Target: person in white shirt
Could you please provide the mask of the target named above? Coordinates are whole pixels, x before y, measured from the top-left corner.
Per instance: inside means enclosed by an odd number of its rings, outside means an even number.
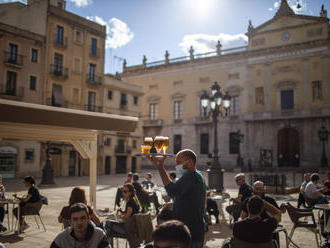
[[[305,196],[309,199],[310,199],[313,205],[315,204],[319,204],[328,203],[327,199],[323,193],[321,191],[324,189],[322,188],[319,189],[318,186],[317,186],[320,179],[319,175],[317,173],[313,173],[311,176],[311,181],[308,183],[307,184],[305,188]]]
[[[0,232],[4,232],[8,229],[7,228],[3,226],[3,223],[5,214],[5,210],[3,204],[0,204]],[[0,174],[0,200],[4,200],[5,198],[5,188],[3,184],[2,183],[2,177]]]

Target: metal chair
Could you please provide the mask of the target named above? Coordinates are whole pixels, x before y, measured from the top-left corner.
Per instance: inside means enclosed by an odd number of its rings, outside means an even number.
[[[41,201],[36,203],[35,202],[34,206],[26,206],[21,209],[22,213],[21,214],[22,217],[30,216],[34,216],[35,221],[37,225],[38,229],[40,229],[39,222],[38,224],[37,216],[38,216],[41,223],[43,227],[44,231],[46,231],[46,229],[41,217],[40,212],[41,208],[43,204]],[[16,220],[15,227],[15,229],[18,222],[18,220]]]
[[[306,228],[312,231],[315,235],[316,243],[317,243],[317,247],[320,247],[321,236],[320,238],[319,234],[317,227],[317,224],[314,217],[313,211],[309,209],[300,209],[296,208],[289,203],[283,204],[286,209],[293,224],[293,227],[289,235],[289,239],[291,240],[293,235],[296,228]],[[311,217],[311,221],[301,220],[301,218],[305,218],[303,217]]]

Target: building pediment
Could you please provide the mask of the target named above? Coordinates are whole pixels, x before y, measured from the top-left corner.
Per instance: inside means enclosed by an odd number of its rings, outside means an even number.
[[[171,95],[172,100],[173,99],[181,99],[185,97],[185,94],[179,93],[181,92],[177,92]]]
[[[159,102],[161,98],[161,97],[156,95],[152,95],[148,97],[147,100],[149,102]]]
[[[240,94],[243,89],[241,86],[236,85],[234,86],[229,87],[224,91],[229,92],[229,95],[240,95]]]

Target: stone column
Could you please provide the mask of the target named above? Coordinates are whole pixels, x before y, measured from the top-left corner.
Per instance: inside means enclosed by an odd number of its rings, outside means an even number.
[[[265,106],[265,110],[266,112],[270,112],[271,110],[271,87],[270,82],[271,76],[270,65],[272,65],[268,62],[266,62],[264,67],[265,75],[264,95]]]
[[[307,58],[303,58],[302,63],[303,61],[302,68],[302,76],[303,94],[303,99],[305,99],[303,102],[303,107],[305,110],[309,109],[311,101],[311,87],[309,77],[309,59]]]
[[[253,84],[253,78],[254,66],[252,65],[248,65],[247,68],[247,76],[248,94],[248,112],[250,113],[254,112],[252,111],[255,99],[254,96],[254,90],[255,88]]]
[[[323,98],[325,101],[325,105],[326,107],[330,107],[330,97],[329,80],[329,60],[329,56],[323,56],[322,58],[321,56],[322,62],[322,67],[323,71],[322,80],[323,94]]]

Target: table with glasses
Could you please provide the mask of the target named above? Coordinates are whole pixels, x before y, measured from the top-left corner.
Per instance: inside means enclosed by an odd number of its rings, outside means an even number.
[[[320,213],[322,210],[323,214],[323,219],[324,221],[323,220],[324,229],[322,230],[329,232],[330,232],[330,228],[327,228],[327,226],[326,211],[330,211],[330,204],[315,204],[313,208],[317,210],[321,210],[319,211],[318,212],[318,219],[320,224],[321,217]],[[321,229],[321,227],[320,225],[319,232],[322,237]]]
[[[0,205],[3,205],[5,208],[7,215],[8,231],[15,231],[14,220],[15,218],[12,210],[17,206],[18,208],[18,217],[20,214],[20,210],[19,203],[20,205],[20,200],[16,199],[4,199],[0,200]],[[18,220],[17,230],[19,234],[20,231],[20,222]],[[10,214],[11,216],[11,225],[10,222]],[[10,207],[11,205],[11,209]]]
[[[229,197],[224,196],[220,194],[213,194],[215,195],[211,195],[210,198],[211,199],[215,201],[216,201],[218,208],[220,216],[222,220],[225,220],[225,215],[223,209],[223,205],[222,205],[225,201],[225,200],[229,198]]]

